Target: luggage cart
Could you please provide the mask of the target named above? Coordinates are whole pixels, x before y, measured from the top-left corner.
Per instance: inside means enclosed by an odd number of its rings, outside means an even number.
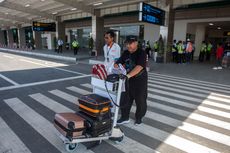
[[[97,137],[91,137],[90,135],[82,136],[78,138],[68,138],[64,136],[60,133],[58,131],[58,135],[61,139],[65,145],[65,147],[66,151],[71,152],[75,151],[76,150],[79,143],[86,142],[100,142],[97,144],[99,144],[104,140],[111,140],[116,142],[120,142],[123,140],[124,136],[124,134],[117,124],[118,115],[119,111],[119,106],[118,108],[115,104],[113,107],[114,108],[114,112],[112,116],[113,122],[112,128],[111,128],[110,132],[105,133]],[[120,105],[120,101],[122,89],[122,85],[124,80],[125,80],[125,76],[124,75],[120,75],[119,77],[119,81],[114,83],[109,82],[92,77],[91,80],[91,84],[93,87],[93,92],[102,96],[108,97],[108,91],[110,95],[110,96],[118,106]],[[107,87],[105,87],[105,82],[106,84]]]

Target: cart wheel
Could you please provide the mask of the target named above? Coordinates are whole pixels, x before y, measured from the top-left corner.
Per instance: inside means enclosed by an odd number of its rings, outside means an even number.
[[[64,145],[66,146],[65,147],[66,151],[70,152],[74,152],[72,151],[76,150],[77,146],[78,148],[78,143],[74,143],[70,144],[68,143]]]

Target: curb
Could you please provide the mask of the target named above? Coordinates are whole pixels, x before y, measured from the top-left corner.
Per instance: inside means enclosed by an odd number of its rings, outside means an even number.
[[[16,53],[21,54],[36,56],[48,58],[62,60],[66,61],[75,62],[78,60],[81,60],[81,58],[75,57],[70,57],[55,55],[49,54],[37,53],[31,52],[20,50],[8,49],[4,48],[0,48],[0,50],[8,52]],[[82,59],[89,59],[92,57],[82,57]]]

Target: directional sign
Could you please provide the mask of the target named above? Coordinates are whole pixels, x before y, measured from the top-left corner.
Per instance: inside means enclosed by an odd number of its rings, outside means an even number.
[[[151,5],[141,2],[140,4],[139,15],[139,21],[146,22],[159,25],[164,25],[165,17],[165,11],[162,10]]]
[[[56,24],[54,23],[47,23],[37,22],[33,22],[33,31],[51,31],[55,32],[56,30]]]

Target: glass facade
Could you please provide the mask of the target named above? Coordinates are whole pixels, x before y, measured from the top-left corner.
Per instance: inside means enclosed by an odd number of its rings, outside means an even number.
[[[70,31],[71,35],[70,40],[71,43],[74,39],[78,39],[77,40],[79,43],[81,48],[88,48],[89,41],[90,35],[92,31],[92,29],[90,28],[86,28],[84,29],[77,29]]]
[[[129,26],[117,26],[106,28],[105,31],[110,30],[114,30],[116,34],[119,37],[117,38],[116,39],[117,43],[118,43],[123,51],[125,48],[124,43],[127,36],[132,35],[137,36],[138,40],[140,40],[142,42],[144,38],[144,26],[142,25],[131,25]]]
[[[19,43],[18,38],[18,30],[16,29],[12,29],[13,35],[13,42],[17,44]]]

